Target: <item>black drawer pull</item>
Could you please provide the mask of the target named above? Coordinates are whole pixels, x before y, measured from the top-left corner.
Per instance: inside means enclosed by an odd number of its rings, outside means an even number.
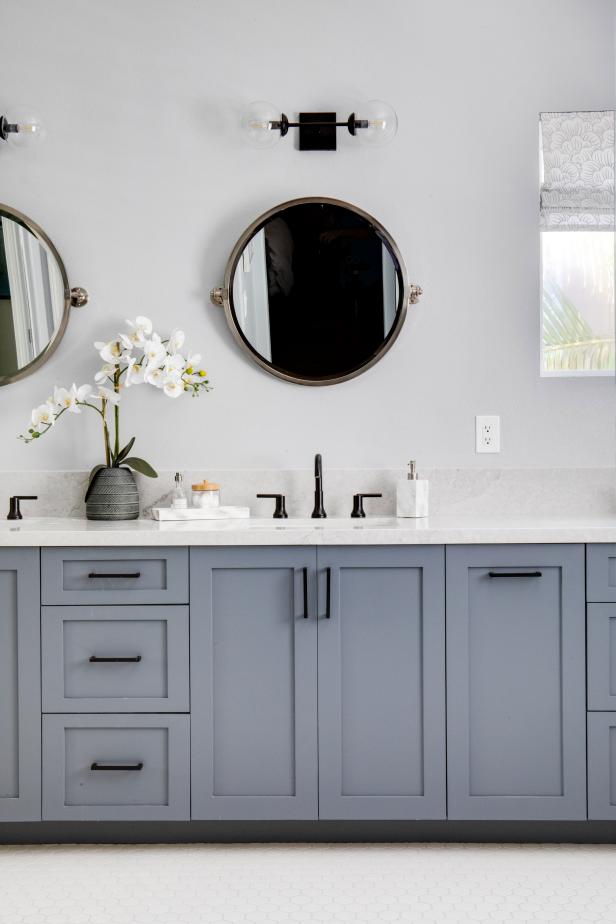
[[[139,762],[131,764],[109,763],[103,763],[96,761],[91,764],[90,770],[95,771],[141,771],[144,765],[143,762]]]
[[[303,574],[303,605],[304,609],[303,618],[308,619],[309,618],[308,607],[308,568],[304,567],[302,570]]]
[[[129,579],[136,579],[141,576],[141,572],[105,573],[90,572],[88,575],[89,579],[110,578],[114,579],[118,578]]]
[[[141,661],[142,657],[141,655],[131,656],[103,657],[91,655],[89,659],[89,663],[137,663]]]
[[[329,566],[326,570],[326,607],[325,618],[330,620],[331,616],[331,569]]]
[[[491,578],[536,578],[542,576],[542,571],[510,572],[498,572],[490,571],[487,575]]]

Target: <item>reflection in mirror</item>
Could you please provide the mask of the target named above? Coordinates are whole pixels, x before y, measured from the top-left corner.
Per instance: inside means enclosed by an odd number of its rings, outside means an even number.
[[[271,211],[237,249],[228,288],[232,320],[253,354],[272,371],[302,383],[315,384],[350,377],[373,363],[395,338],[404,317],[403,293],[405,284],[401,262],[390,239],[373,219],[352,207],[326,200],[300,200]]]
[[[0,211],[0,380],[12,379],[44,353],[62,328],[67,308],[67,296],[64,278],[55,256],[25,224],[12,215]]]

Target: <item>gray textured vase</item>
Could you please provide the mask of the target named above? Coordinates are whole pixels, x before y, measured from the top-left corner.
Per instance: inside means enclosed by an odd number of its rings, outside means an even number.
[[[137,519],[139,515],[139,496],[137,487],[133,474],[128,468],[122,467],[116,468],[111,467],[101,469],[95,477],[86,501],[86,515],[88,520],[124,520]]]

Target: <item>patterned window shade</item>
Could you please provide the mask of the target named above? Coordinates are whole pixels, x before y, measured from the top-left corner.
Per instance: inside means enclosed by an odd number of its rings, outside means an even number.
[[[614,111],[585,111],[561,113],[540,113],[542,164],[540,211],[540,226],[542,230],[571,231],[614,230]]]

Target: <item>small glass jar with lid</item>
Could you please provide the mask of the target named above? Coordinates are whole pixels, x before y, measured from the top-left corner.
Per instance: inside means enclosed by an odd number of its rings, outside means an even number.
[[[205,479],[202,482],[192,485],[192,503],[193,507],[202,508],[211,508],[220,506],[220,485],[210,482]]]

